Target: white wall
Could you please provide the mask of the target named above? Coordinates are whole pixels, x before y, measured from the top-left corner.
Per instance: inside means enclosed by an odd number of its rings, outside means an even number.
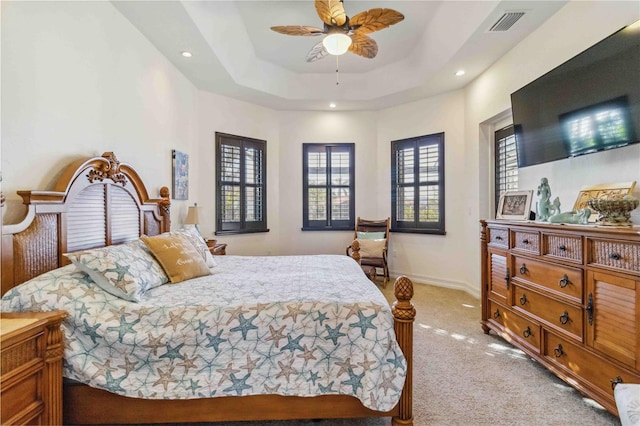
[[[257,255],[278,254],[281,237],[279,219],[281,197],[279,189],[281,162],[279,149],[278,122],[278,115],[272,110],[210,93],[200,91],[198,98],[198,110],[199,136],[197,150],[197,161],[199,165],[199,172],[194,175],[193,185],[198,198],[192,198],[200,207],[199,216],[201,223],[199,227],[203,236],[227,243],[227,254]],[[215,236],[215,131],[263,140],[267,141],[267,218],[270,232],[252,234]]]
[[[492,122],[509,110],[511,93],[572,57],[619,29],[640,18],[640,9],[637,2],[627,1],[618,2],[608,1],[592,2],[572,1],[492,66],[465,89],[465,118],[464,123],[467,155],[464,169],[465,177],[471,184],[469,198],[472,213],[465,229],[469,241],[464,247],[464,257],[469,265],[466,282],[480,291],[479,219],[494,217],[491,186],[493,165],[490,147],[493,134]],[[636,145],[605,153],[599,153],[520,169],[520,189],[536,189],[541,177],[549,177],[553,196],[559,196],[564,210],[570,210],[581,187],[588,184],[636,180],[640,183],[640,146]]]
[[[8,200],[4,223],[16,222],[24,213],[16,191],[26,189],[50,189],[62,167],[77,158],[89,157],[113,150],[121,160],[133,164],[147,184],[150,197],[157,196],[160,187],[171,183],[171,148],[191,154],[191,172],[198,175],[197,148],[198,141],[197,112],[197,89],[162,55],[108,2],[2,2],[2,156],[3,190]],[[187,202],[175,202],[172,210],[174,217],[186,210]]]
[[[334,254],[343,254],[346,248],[353,239],[353,231],[301,231],[302,223],[302,143],[355,143],[355,155],[356,215],[369,218],[388,217],[388,211],[380,212],[376,205],[378,197],[384,193],[377,185],[378,175],[383,172],[379,169],[380,159],[377,154],[376,112],[292,112],[279,113],[280,153],[280,184],[278,190],[282,197],[277,219],[272,217],[270,223],[278,226],[281,242],[278,252],[282,254],[311,254],[315,253]]]
[[[465,266],[461,261],[459,254],[460,248],[467,242],[467,237],[464,233],[464,219],[469,213],[467,198],[471,182],[466,181],[460,166],[465,160],[464,137],[464,94],[461,90],[446,94],[380,111],[378,118],[378,148],[377,155],[379,164],[377,178],[378,196],[377,194],[378,210],[386,216],[390,215],[390,178],[391,174],[390,153],[390,141],[441,132],[445,134],[444,152],[445,166],[445,220],[446,236],[436,235],[392,233],[390,243],[390,267],[392,274],[405,274],[417,282],[428,283],[457,288],[467,288],[464,272]]]

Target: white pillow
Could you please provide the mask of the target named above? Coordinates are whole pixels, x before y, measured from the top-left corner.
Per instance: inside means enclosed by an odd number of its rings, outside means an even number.
[[[360,257],[363,258],[367,257],[372,258],[379,258],[383,257],[383,248],[384,250],[386,239],[357,239],[360,245]]]
[[[194,228],[187,228],[174,231],[172,231],[171,234],[176,235],[181,235],[187,238],[189,241],[196,249],[206,263],[208,268],[215,267],[217,264],[209,248],[204,240],[198,231]]]
[[[620,421],[622,426],[635,426],[640,425],[640,384],[632,384],[618,383],[614,389],[614,395],[616,404],[619,414]]]
[[[357,234],[357,238],[360,239],[384,239],[385,237],[385,232],[359,232],[358,230]]]

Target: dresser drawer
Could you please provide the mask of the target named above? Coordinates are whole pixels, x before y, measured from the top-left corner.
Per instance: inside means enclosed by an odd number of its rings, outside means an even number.
[[[579,341],[583,341],[583,318],[582,309],[545,296],[532,290],[525,289],[516,285],[514,287],[514,297],[513,304],[516,308],[524,311],[532,316],[536,319],[568,334]]]
[[[582,237],[577,237],[565,235],[545,234],[543,236],[543,240],[542,255],[565,260],[573,261],[582,265],[583,257],[583,242]]]
[[[585,350],[564,338],[545,331],[543,353],[544,357],[552,364],[576,377],[590,388],[594,389],[613,404],[613,384],[620,380],[625,383],[640,383],[640,376],[632,372],[622,368],[595,354]]]
[[[514,277],[551,291],[575,303],[582,303],[583,287],[583,274],[581,269],[573,268],[518,256],[514,256]]]
[[[540,234],[536,232],[532,232],[517,230],[512,231],[513,239],[513,249],[530,253],[538,255],[540,252]]]
[[[540,337],[540,328],[539,324],[527,319],[513,311],[504,307],[496,302],[489,300],[489,318],[502,326],[505,331],[523,344],[529,347],[530,350],[534,350],[534,352],[539,353],[541,340]]]
[[[619,269],[636,273],[640,273],[640,244],[627,242],[611,241],[595,239],[588,240],[589,254],[589,262],[590,264],[603,266],[609,268]]]
[[[488,240],[490,244],[499,247],[508,248],[509,240],[509,234],[508,229],[504,228],[488,228]]]
[[[43,332],[31,330],[11,342],[2,345],[1,358],[1,374],[0,399],[3,403],[0,412],[0,424],[7,424],[22,423],[25,417],[31,417],[30,424],[41,424],[41,419],[44,409],[44,403],[42,397],[42,372],[44,359],[42,355],[44,349]]]
[[[0,369],[3,376],[8,373],[13,372],[30,363],[35,363],[40,361],[40,356],[38,352],[38,340],[41,334],[3,349],[1,355]]]
[[[17,382],[15,382],[10,386],[3,385],[1,394],[2,404],[2,410],[0,410],[0,420],[1,424],[13,424],[15,419],[27,415],[36,416],[38,419],[42,414],[44,410],[44,403],[42,400],[41,390],[42,384],[41,371],[37,371]]]

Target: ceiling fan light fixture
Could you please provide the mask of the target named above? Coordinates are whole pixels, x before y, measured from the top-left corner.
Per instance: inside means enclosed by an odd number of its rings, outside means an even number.
[[[328,35],[323,39],[322,43],[325,48],[329,54],[338,56],[345,54],[348,50],[352,43],[351,39],[348,35],[340,33],[333,33]]]

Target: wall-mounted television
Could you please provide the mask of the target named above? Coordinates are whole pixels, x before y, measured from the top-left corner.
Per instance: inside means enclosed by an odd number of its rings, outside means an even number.
[[[640,142],[640,20],[608,37],[515,92],[511,94],[512,110],[519,168],[620,147]]]

